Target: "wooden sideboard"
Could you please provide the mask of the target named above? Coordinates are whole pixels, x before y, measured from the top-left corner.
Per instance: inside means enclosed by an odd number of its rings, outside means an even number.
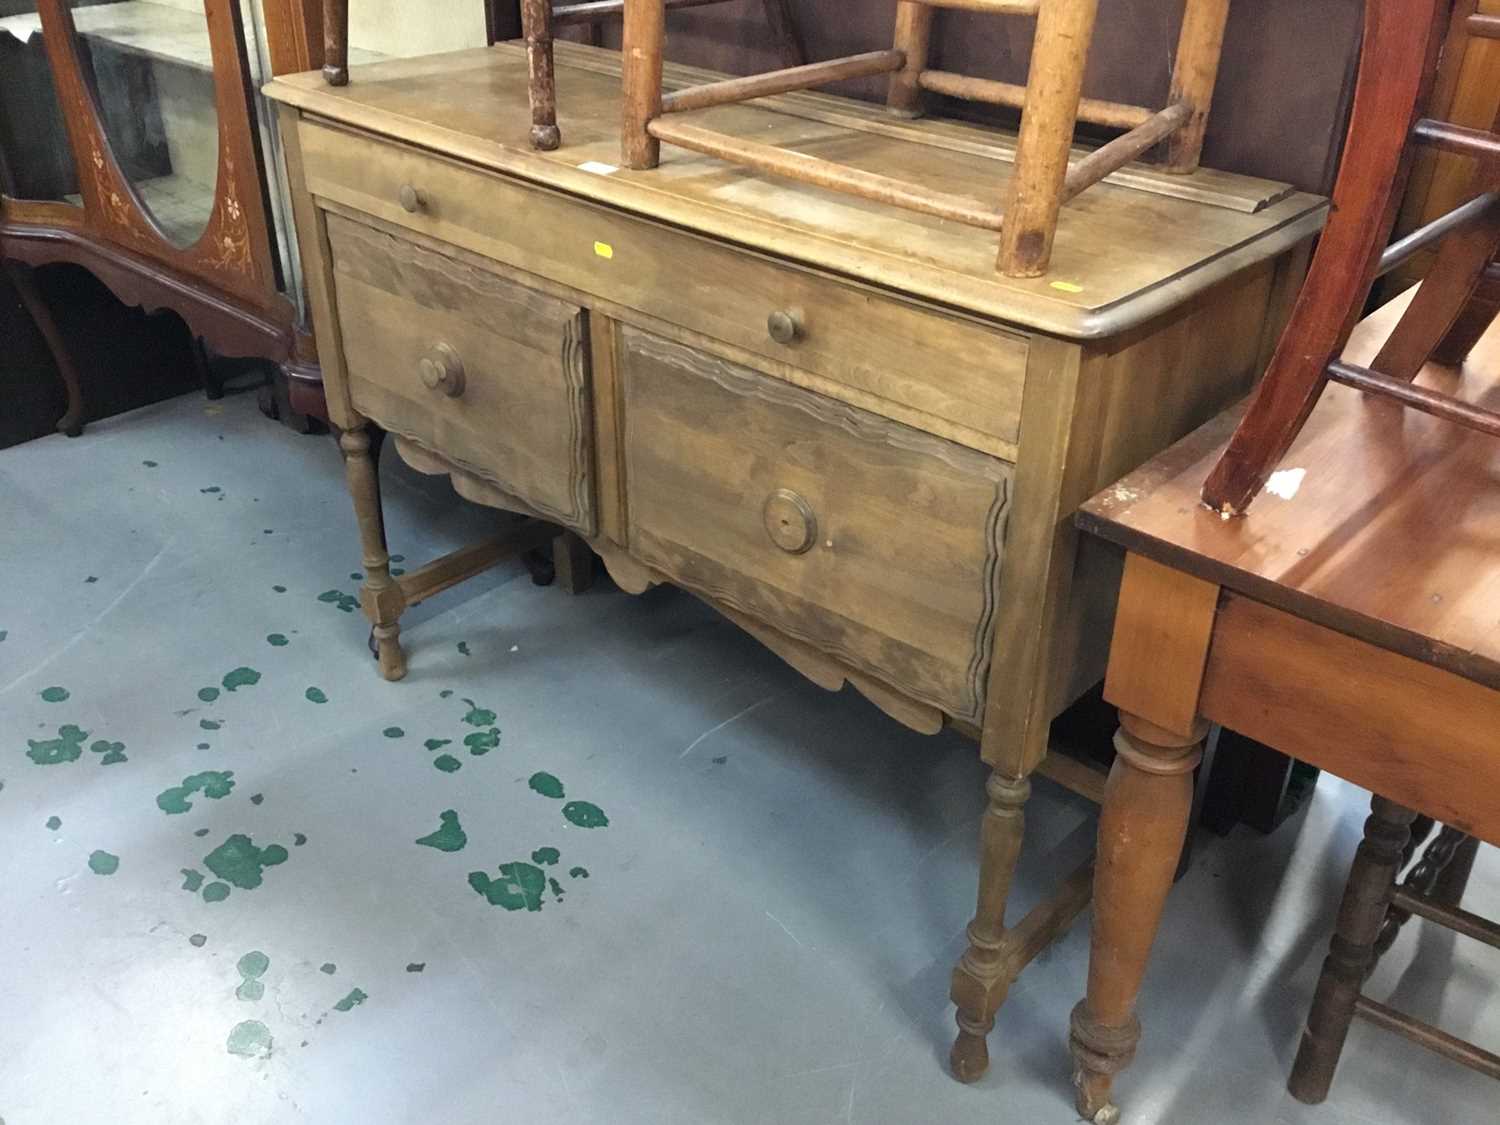
[[[1003,917],[1031,772],[1044,762],[1052,717],[1102,676],[1119,573],[1118,556],[1080,544],[1069,517],[1076,506],[1247,390],[1273,345],[1325,202],[1276,183],[1204,171],[1184,177],[1133,164],[1064,209],[1048,276],[1009,279],[995,272],[992,237],[936,219],[771,178],[668,147],[657,170],[619,170],[619,57],[589,47],[558,44],[559,118],[567,144],[554,153],[529,148],[525,54],[515,45],[354,68],[346,88],[307,73],[274,81],[330,414],[340,427],[366,555],[364,599],[388,678],[404,674],[398,619],[404,604],[494,559],[497,547],[391,578],[365,424],[378,423],[417,469],[449,475],[461,494],[568,529],[591,544],[627,591],[669,581],[704,598],[826,688],[852,683],[892,716],[922,732],[953,724],[977,737],[992,767],[978,911],[953,987],[961,1025],[954,1070],[967,1080],[984,1072],[986,1033],[1013,977],[1087,902],[1087,873],[1011,929]],[[894,120],[880,108],[819,94],[793,94],[705,112],[713,128],[982,199],[1004,190],[1014,138],[960,122]],[[712,76],[668,67],[669,89]]]

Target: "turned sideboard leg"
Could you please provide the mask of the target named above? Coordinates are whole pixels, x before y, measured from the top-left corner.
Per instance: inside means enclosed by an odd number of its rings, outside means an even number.
[[[399,618],[405,607],[405,596],[399,583],[390,575],[377,473],[368,425],[344,431],[338,440],[345,459],[346,474],[360,529],[365,579],[361,591],[361,604],[372,625],[381,675],[388,680],[400,680],[406,673],[406,661],[399,643]]]
[[[1330,951],[1324,963],[1287,1089],[1300,1101],[1314,1105],[1325,1100],[1339,1060],[1365,976],[1375,954],[1375,944],[1385,918],[1415,813],[1376,795],[1359,845],[1341,903]]]
[[[1119,1117],[1110,1097],[1113,1078],[1131,1062],[1141,1031],[1133,1008],[1186,835],[1193,794],[1193,771],[1201,757],[1207,724],[1199,724],[1190,737],[1177,736],[1122,712],[1121,727],[1115,737],[1116,758],[1107,783],[1098,832],[1092,939],[1086,998],[1075,1007],[1070,1020],[1077,1110],[1087,1120],[1106,1125]]]
[[[990,1065],[986,1038],[1014,976],[1005,930],[1005,909],[1024,834],[1024,806],[1031,792],[1028,779],[1005,776],[997,769],[992,772],[986,786],[988,802],[981,824],[981,857],[977,911],[967,930],[969,945],[952,974],[951,998],[957,1006],[958,1033],[949,1057],[953,1075],[963,1083],[978,1081]]]

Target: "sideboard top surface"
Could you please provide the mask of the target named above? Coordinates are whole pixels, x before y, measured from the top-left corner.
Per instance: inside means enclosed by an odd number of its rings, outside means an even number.
[[[515,44],[355,66],[348,87],[329,87],[317,72],[281,77],[266,86],[267,95],[313,115],[697,232],[1036,331],[1080,339],[1116,335],[1161,314],[1233,273],[1278,254],[1320,229],[1327,202],[1279,183],[1206,170],[1185,178],[1135,164],[1064,206],[1049,274],[1039,279],[1004,278],[995,268],[998,241],[994,233],[766,175],[664,144],[660,168],[636,172],[615,167],[619,158],[620,83],[617,54],[566,42],[556,44],[562,148],[546,154],[529,148],[525,50]],[[775,144],[978,200],[1002,201],[1012,166],[1013,137],[995,130],[941,119],[898,121],[880,107],[824,94],[798,93],[695,112],[693,118],[718,131]],[[711,72],[669,65],[664,84],[669,90],[719,77]]]

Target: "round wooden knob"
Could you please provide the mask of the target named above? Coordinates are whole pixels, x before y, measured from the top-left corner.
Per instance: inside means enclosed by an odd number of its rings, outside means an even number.
[[[817,520],[812,508],[802,496],[789,489],[782,488],[774,490],[767,498],[763,511],[765,527],[774,544],[790,554],[800,554],[809,550],[818,539]]]
[[[465,375],[463,363],[454,349],[446,343],[437,343],[419,360],[419,375],[424,385],[431,390],[440,390],[449,397],[457,397],[463,393],[465,385]]]
[[[798,341],[803,336],[803,318],[802,309],[792,308],[774,311],[768,316],[767,325],[768,333],[775,342],[782,345],[790,345]]]
[[[399,190],[399,201],[403,209],[409,213],[417,213],[425,208],[427,201],[425,195],[421,190],[410,184],[403,184]]]

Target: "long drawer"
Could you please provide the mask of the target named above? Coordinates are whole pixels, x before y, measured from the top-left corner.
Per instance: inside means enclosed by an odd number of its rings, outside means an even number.
[[[1012,471],[1011,465],[637,329],[621,327],[620,347],[628,536],[631,553],[679,583],[763,622],[956,717],[977,721],[982,708]]]
[[[489,482],[537,512],[589,535],[594,532],[586,315],[580,308],[395,236],[333,214],[327,224],[350,398],[358,412]]]
[[[535,275],[708,336],[846,387],[874,405],[889,403],[945,424],[933,427],[977,436],[970,445],[1015,447],[1028,346],[1025,337],[586,202],[391,142],[380,141],[304,120],[299,127],[309,189],[313,195],[477,252]]]

